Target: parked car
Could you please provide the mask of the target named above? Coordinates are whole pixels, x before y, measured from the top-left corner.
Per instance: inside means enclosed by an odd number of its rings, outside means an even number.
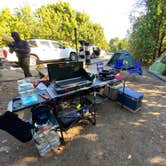
[[[30,57],[30,65],[32,66],[41,63],[55,61],[65,59],[74,60],[72,61],[76,60],[77,56],[76,51],[75,49],[65,47],[65,46],[58,42],[53,40],[39,39],[30,39],[29,42],[31,48]],[[18,61],[17,57],[16,57],[15,53],[9,53],[9,49],[8,47],[4,47],[2,51],[5,58],[7,62],[13,63],[17,63]]]

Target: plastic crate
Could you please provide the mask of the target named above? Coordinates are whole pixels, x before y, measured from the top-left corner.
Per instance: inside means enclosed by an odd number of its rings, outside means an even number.
[[[118,94],[118,90],[123,87],[123,83],[119,83],[118,85],[112,85],[108,84],[105,86],[103,94],[109,98],[110,99],[115,101],[116,99],[117,101]]]

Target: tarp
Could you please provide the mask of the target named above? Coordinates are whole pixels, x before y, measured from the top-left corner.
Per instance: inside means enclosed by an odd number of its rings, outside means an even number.
[[[164,81],[166,81],[166,54],[163,55],[154,62],[149,68],[149,72],[156,76]]]
[[[134,56],[129,53],[129,52],[125,50],[121,50],[117,52],[113,54],[113,55],[108,62],[107,65],[111,67],[114,67],[115,64],[117,59],[123,59],[123,64],[125,69],[133,68],[135,65],[135,61]]]

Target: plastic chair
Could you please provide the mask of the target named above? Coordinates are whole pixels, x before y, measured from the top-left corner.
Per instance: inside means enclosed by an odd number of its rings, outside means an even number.
[[[135,68],[126,70],[129,72],[127,73],[136,74],[142,75],[143,73],[141,66],[141,62],[137,61],[135,64]]]

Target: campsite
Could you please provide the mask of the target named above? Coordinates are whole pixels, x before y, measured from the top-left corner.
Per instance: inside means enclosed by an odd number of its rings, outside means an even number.
[[[165,82],[162,81],[149,73],[147,68],[143,68],[144,76],[136,75],[131,75],[126,82],[126,86],[137,90],[144,93],[144,97],[141,111],[134,114],[122,108],[114,101],[110,100],[98,106],[97,113],[97,122],[96,126],[89,125],[85,123],[75,126],[65,133],[66,145],[60,148],[50,152],[43,157],[39,157],[37,150],[33,145],[33,140],[26,144],[21,143],[16,139],[7,133],[1,130],[1,135],[0,142],[1,146],[0,151],[1,155],[0,159],[3,166],[14,165],[12,166],[45,165],[49,162],[49,165],[60,165],[82,165],[116,165],[137,166],[144,165],[148,166],[157,165],[161,166],[165,165],[165,156],[166,152],[165,141],[166,132],[165,120],[166,116],[165,111],[166,89]],[[1,113],[6,111],[6,106],[9,100],[13,98],[17,92],[17,84],[15,80],[11,82],[0,82],[0,88],[1,94],[0,99],[2,103],[0,107],[2,111]],[[30,113],[26,110],[23,112],[19,112],[20,116],[25,118]],[[20,77],[20,71],[14,71],[18,73],[15,77]]]
[[[166,0],[129,0],[123,1],[105,0],[101,1],[49,0],[38,1],[28,0],[20,1],[9,0],[1,2],[0,9],[0,122],[0,166],[126,166],[166,166]]]

